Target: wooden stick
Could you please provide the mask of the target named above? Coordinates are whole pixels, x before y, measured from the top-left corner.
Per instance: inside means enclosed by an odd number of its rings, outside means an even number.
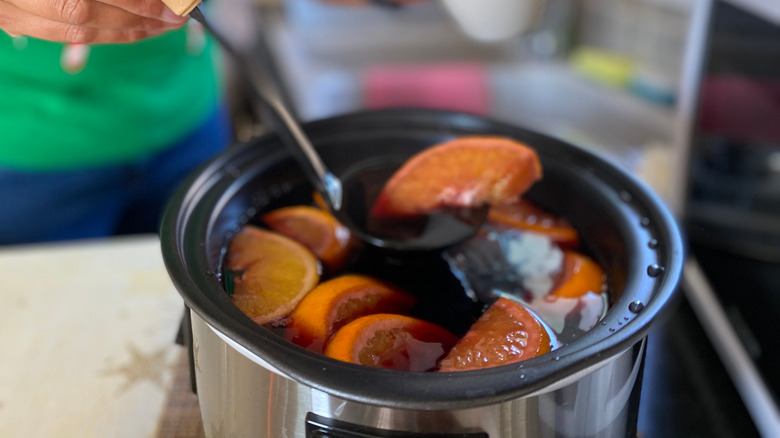
[[[199,4],[201,0],[163,0],[164,3],[175,13],[180,16],[184,16],[188,14]]]

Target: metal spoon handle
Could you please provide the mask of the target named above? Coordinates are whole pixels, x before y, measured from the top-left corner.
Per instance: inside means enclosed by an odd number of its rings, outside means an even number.
[[[228,55],[232,57],[237,66],[238,73],[248,85],[251,93],[267,105],[274,120],[280,137],[285,145],[301,167],[309,180],[322,195],[333,211],[341,210],[342,196],[342,183],[325,165],[306,134],[280,97],[277,86],[268,79],[274,77],[269,74],[249,74],[252,70],[248,62],[237,52],[233,46],[220,32],[215,29],[205,17],[197,5],[190,13],[191,17],[200,23],[217,41]]]

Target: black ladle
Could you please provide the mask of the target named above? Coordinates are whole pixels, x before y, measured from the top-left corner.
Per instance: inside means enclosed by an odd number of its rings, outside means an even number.
[[[435,251],[458,243],[474,235],[487,216],[487,207],[438,212],[409,221],[389,221],[377,224],[368,213],[379,190],[370,190],[382,185],[397,167],[387,162],[356,169],[343,181],[334,175],[325,165],[296,119],[288,109],[278,92],[279,87],[268,80],[274,75],[266,74],[250,74],[249,65],[224,36],[212,26],[198,6],[189,13],[191,17],[203,25],[235,62],[238,73],[247,84],[252,97],[264,103],[269,109],[281,139],[337,219],[348,228],[357,239],[376,247],[400,251]]]

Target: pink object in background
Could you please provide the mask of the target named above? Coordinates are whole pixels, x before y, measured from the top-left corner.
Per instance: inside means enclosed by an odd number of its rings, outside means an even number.
[[[700,100],[700,111],[698,115],[699,128],[704,134],[725,136],[733,139],[761,143],[775,144],[780,141],[780,82],[772,79],[764,79],[742,76],[724,74],[708,76],[704,82]]]
[[[427,108],[449,110],[470,113],[478,115],[488,115],[491,105],[488,75],[485,67],[477,63],[443,63],[441,64],[398,65],[376,66],[366,69],[363,74],[364,106],[369,109],[408,107]]]

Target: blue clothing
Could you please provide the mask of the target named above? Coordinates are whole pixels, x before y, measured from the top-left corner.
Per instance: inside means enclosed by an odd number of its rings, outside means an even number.
[[[230,143],[232,136],[227,108],[221,107],[193,132],[165,151],[130,164],[115,165],[70,171],[36,172],[24,172],[0,168],[0,244],[14,244],[99,237],[120,234],[157,232],[161,215],[167,200],[183,178],[201,164],[221,151]]]

